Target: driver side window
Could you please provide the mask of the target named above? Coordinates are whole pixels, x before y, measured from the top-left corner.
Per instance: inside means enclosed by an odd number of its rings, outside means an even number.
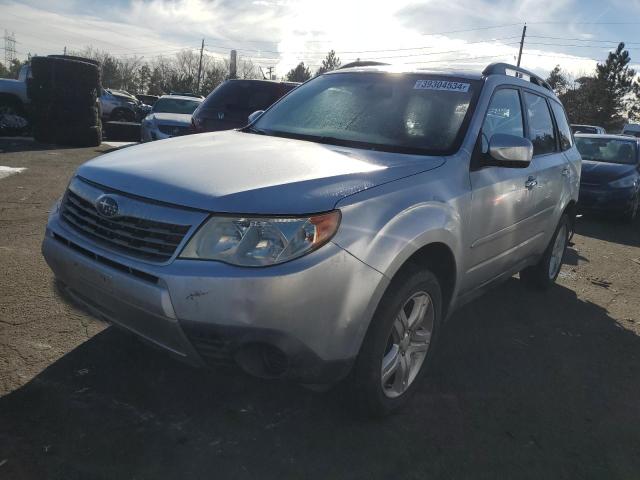
[[[495,134],[507,134],[522,137],[524,137],[524,126],[519,91],[515,89],[500,89],[495,92],[492,99],[482,126],[482,153],[488,152],[490,138]]]

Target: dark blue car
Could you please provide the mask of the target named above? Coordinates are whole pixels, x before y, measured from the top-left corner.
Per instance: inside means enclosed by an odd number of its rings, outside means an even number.
[[[631,137],[616,135],[599,135],[577,134],[575,138],[577,147],[583,159],[579,199],[579,211],[618,216],[632,222],[637,217],[640,198],[640,156],[639,139]]]

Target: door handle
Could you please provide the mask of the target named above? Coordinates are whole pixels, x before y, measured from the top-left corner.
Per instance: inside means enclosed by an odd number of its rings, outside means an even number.
[[[563,168],[562,172],[561,172],[563,176],[569,176],[570,172],[570,169],[568,167],[564,167],[566,168]]]
[[[538,183],[537,179],[533,177],[529,177],[525,183],[525,187],[529,190],[533,189],[535,187],[539,184]]]

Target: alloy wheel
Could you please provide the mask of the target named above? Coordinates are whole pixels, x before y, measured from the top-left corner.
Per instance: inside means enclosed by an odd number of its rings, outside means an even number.
[[[550,279],[555,279],[561,267],[567,240],[567,228],[566,224],[563,224],[557,234],[550,257],[548,274]]]
[[[435,318],[435,314],[433,302],[429,294],[423,291],[418,291],[406,300],[397,314],[391,329],[381,364],[381,383],[384,394],[390,398],[395,398],[403,394],[415,380],[426,358],[431,342]]]

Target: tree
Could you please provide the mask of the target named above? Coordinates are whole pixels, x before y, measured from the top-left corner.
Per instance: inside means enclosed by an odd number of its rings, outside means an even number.
[[[569,81],[559,65],[556,65],[551,71],[546,81],[551,87],[557,95],[564,93],[567,89],[569,85]]]
[[[624,43],[620,43],[615,51],[609,53],[605,62],[597,64],[595,74],[577,79],[575,88],[568,88],[560,96],[572,123],[584,123],[602,126],[611,131],[620,130],[628,116],[634,117],[640,114],[638,103],[640,96],[633,94],[640,91],[640,87],[635,80],[635,71],[628,67],[631,59]]]
[[[309,68],[304,65],[304,62],[300,62],[295,68],[290,70],[286,75],[286,79],[289,81],[298,82],[303,82],[311,78],[311,72]]]
[[[17,59],[13,59],[7,67],[0,62],[0,78],[4,78],[17,79],[21,68],[27,62],[22,62]]]
[[[340,58],[337,57],[333,49],[327,53],[327,55],[323,61],[322,59],[322,66],[317,70],[316,75],[320,75],[326,72],[334,70],[339,68],[341,64]]]

